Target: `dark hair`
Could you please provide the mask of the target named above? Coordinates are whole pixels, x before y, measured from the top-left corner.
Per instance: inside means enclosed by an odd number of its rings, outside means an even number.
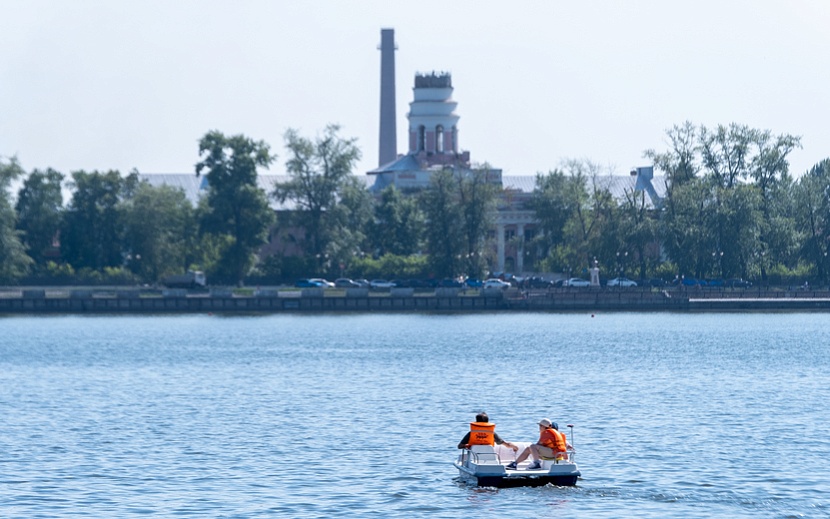
[[[489,417],[486,412],[481,412],[476,415],[476,421],[479,422],[489,422]]]

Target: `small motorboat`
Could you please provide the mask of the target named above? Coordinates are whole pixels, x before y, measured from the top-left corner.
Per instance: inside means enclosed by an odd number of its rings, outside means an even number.
[[[575,451],[569,450],[565,459],[541,459],[541,468],[534,470],[526,469],[532,464],[530,459],[520,464],[515,470],[506,468],[508,464],[516,459],[516,452],[505,446],[474,445],[469,449],[463,449],[453,465],[458,469],[460,478],[468,484],[483,487],[507,488],[511,487],[555,485],[560,486],[574,486],[581,474],[574,460]],[[529,443],[515,442],[521,452]]]

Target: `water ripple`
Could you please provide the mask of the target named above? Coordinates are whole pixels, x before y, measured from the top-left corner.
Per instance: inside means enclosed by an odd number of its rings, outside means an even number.
[[[830,419],[830,351],[830,318],[820,314],[683,315],[679,314],[610,314],[587,320],[577,314],[392,315],[227,317],[188,316],[0,318],[4,340],[0,345],[0,499],[3,517],[420,517],[662,517],[829,517],[830,440],[823,432]],[[583,477],[574,488],[473,489],[458,481],[450,461],[471,417],[483,407],[498,424],[499,435],[514,442],[532,440],[540,416],[575,425],[573,433]]]

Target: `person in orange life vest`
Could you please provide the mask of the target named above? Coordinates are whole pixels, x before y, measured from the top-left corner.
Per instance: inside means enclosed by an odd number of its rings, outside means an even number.
[[[565,435],[558,431],[558,425],[552,422],[549,419],[545,418],[538,423],[540,431],[540,437],[536,444],[532,444],[521,453],[515,461],[507,465],[506,468],[515,470],[519,464],[530,456],[534,462],[529,466],[527,470],[535,470],[541,468],[541,457],[550,458],[567,457],[567,449],[572,447],[567,441]]]
[[[476,415],[476,421],[470,424],[470,431],[466,434],[458,445],[458,449],[466,449],[473,445],[505,445],[510,448],[512,448],[514,452],[518,450],[518,446],[504,440],[494,431],[495,424],[489,422],[489,417],[484,411]]]

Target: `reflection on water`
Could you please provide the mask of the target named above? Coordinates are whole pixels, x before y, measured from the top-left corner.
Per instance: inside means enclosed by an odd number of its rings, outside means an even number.
[[[0,499],[5,515],[21,517],[161,515],[259,517],[402,517],[535,516],[588,517],[827,517],[830,442],[823,431],[828,422],[830,318],[823,314],[520,314],[495,313],[470,315],[424,315],[45,317],[0,318]],[[451,464],[457,444],[477,410],[488,411],[503,439],[533,441],[541,416],[574,425],[574,441],[583,478],[575,488],[477,489],[459,484]]]

